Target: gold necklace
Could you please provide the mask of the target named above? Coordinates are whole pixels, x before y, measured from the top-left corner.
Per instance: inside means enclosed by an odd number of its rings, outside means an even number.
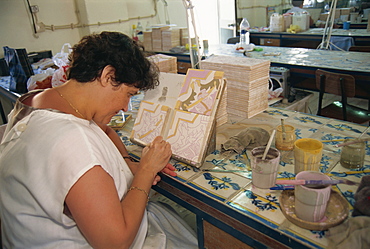
[[[71,109],[75,109],[73,110],[80,115],[83,119],[86,119],[84,115],[83,114],[79,112],[79,110],[72,105],[56,88],[54,88],[60,96],[61,97],[73,108]]]

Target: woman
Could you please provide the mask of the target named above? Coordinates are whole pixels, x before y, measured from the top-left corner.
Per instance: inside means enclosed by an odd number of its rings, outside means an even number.
[[[131,162],[127,152],[118,135],[106,125],[120,110],[127,111],[130,98],[142,90],[152,89],[158,85],[158,74],[135,42],[126,35],[116,32],[104,32],[84,37],[73,49],[67,83],[61,86],[41,91],[30,92],[20,98],[11,114],[0,148],[0,206],[4,248],[141,248],[145,246],[145,240],[148,229],[146,206],[151,185],[157,183],[160,179],[157,173],[161,171],[175,176],[174,167],[168,164],[171,154],[171,146],[159,136],[151,144],[143,149],[140,163]]]

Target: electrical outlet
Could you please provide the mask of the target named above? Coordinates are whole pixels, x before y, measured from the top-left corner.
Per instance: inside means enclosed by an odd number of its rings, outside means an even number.
[[[31,7],[30,5],[31,11],[32,13],[36,13],[39,12],[39,8],[38,5],[32,5]]]

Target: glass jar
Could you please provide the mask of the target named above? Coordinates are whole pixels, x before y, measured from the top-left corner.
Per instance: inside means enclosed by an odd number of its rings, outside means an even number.
[[[285,131],[286,132],[283,132],[282,125],[277,126],[277,130],[275,140],[275,146],[278,150],[282,150],[286,151],[293,150],[295,139],[296,141],[295,129],[293,126],[289,125],[284,125]]]
[[[351,169],[355,169],[363,167],[365,154],[366,143],[364,142],[358,142],[356,143],[355,143],[343,146],[341,153],[341,155],[340,162],[343,167]],[[356,141],[356,139],[346,139],[344,143],[349,142]]]

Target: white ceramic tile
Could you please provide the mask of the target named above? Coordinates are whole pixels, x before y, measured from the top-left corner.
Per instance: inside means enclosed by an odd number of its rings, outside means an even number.
[[[315,231],[302,228],[285,219],[284,221],[279,227],[282,231],[287,233],[294,238],[298,238],[301,242],[306,244],[308,247],[317,248],[326,248],[328,244],[328,240],[325,238],[325,234],[329,231]]]
[[[316,127],[312,125],[308,125],[299,123],[293,125],[295,128],[296,139],[307,138],[311,138],[315,136],[317,136],[317,134],[321,134],[322,132],[323,131],[319,128],[321,127]]]
[[[248,185],[248,187],[232,199],[228,204],[229,205],[234,207],[238,210],[242,212],[248,212],[256,219],[260,220],[266,224],[272,223],[276,226],[278,226],[283,222],[285,218],[281,212],[278,201],[281,191],[277,191],[267,190],[257,188],[252,185]],[[267,218],[261,220],[261,216]]]
[[[309,126],[311,127],[315,126],[316,127],[323,125],[329,122],[331,120],[323,117],[320,117],[303,113],[295,113],[297,114],[292,117],[290,117],[287,121],[296,123]]]
[[[356,176],[361,177],[367,174],[367,175],[370,174],[370,161],[364,161],[364,163],[363,167],[356,169],[349,169],[344,167],[338,162],[333,169],[331,173],[333,173],[335,172],[337,176],[343,177],[347,176],[352,175]]]
[[[176,169],[177,176],[176,178],[181,181],[184,182],[186,182],[198,173],[199,171],[198,169],[187,164],[180,162],[177,161],[173,159],[171,159],[170,162]]]
[[[274,108],[270,107],[270,108],[254,117],[253,118],[258,117],[256,118],[260,118],[265,117],[266,118],[270,117],[270,121],[272,121],[274,119],[280,120],[281,118],[285,119],[293,117],[298,113],[296,112],[288,111],[284,109],[280,108]]]
[[[359,137],[358,136],[368,127],[357,124],[343,121],[337,120],[331,120],[331,121],[326,124],[325,123],[324,129],[328,131],[328,132],[339,133],[340,133],[347,136]]]

